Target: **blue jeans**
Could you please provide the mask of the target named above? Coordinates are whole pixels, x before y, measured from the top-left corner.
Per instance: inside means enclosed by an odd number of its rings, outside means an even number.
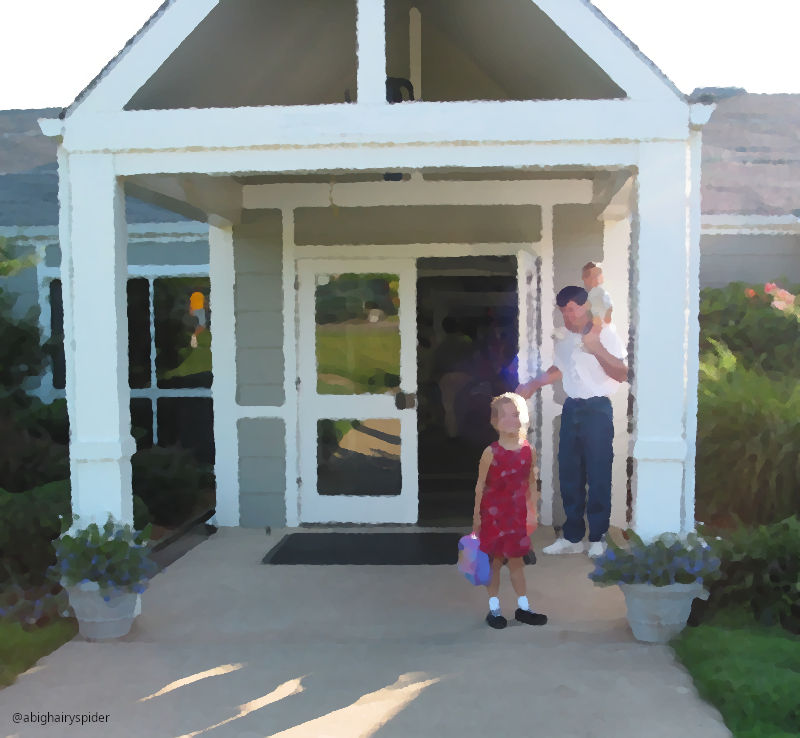
[[[585,533],[584,510],[589,524],[589,538],[591,542],[598,541],[608,531],[611,507],[611,489],[614,429],[611,403],[608,397],[593,397],[588,399],[567,398],[564,404],[561,420],[558,457],[560,488],[566,516],[563,532],[566,539],[572,542],[581,542]]]

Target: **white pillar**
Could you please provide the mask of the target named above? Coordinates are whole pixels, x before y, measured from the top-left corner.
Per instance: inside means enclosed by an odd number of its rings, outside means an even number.
[[[239,490],[238,441],[236,407],[236,352],[234,298],[234,266],[233,233],[231,225],[218,225],[209,223],[209,255],[210,307],[213,312],[212,343],[213,379],[212,388],[214,427],[216,495],[216,520],[220,526],[239,526]]]
[[[635,254],[636,262],[633,310],[635,329],[634,385],[635,407],[634,481],[635,488],[633,526],[641,536],[649,538],[666,531],[678,532],[682,530],[684,477],[687,449],[685,434],[687,310],[688,306],[687,259],[688,215],[686,142],[668,143],[642,143],[640,150],[638,185],[639,233]]]
[[[70,423],[70,460],[72,511],[80,517],[80,525],[104,522],[109,513],[122,522],[131,523],[133,518],[130,457],[135,451],[135,443],[130,433],[126,280],[127,272],[127,231],[123,188],[115,175],[112,157],[107,155],[66,154],[59,152],[60,176],[60,222],[59,231],[62,259],[67,400]]]
[[[357,104],[377,105],[386,103],[386,69],[385,46],[385,11],[384,0],[357,0]]]
[[[542,372],[552,366],[554,356],[553,325],[553,317],[555,306],[554,261],[554,209],[552,204],[542,204],[542,228],[540,248],[541,268],[541,293],[540,297],[541,325],[540,365]],[[555,448],[554,435],[554,422],[559,410],[554,398],[553,386],[549,385],[541,388],[541,440],[540,477],[542,486],[541,523],[545,525],[552,525],[553,520]]]
[[[282,209],[282,262],[283,308],[284,376],[286,453],[285,476],[286,526],[295,528],[300,522],[300,500],[297,480],[300,476],[298,453],[299,444],[298,401],[298,392],[297,381],[299,377],[297,361],[297,338],[298,334],[297,291],[294,286],[297,277],[296,262],[294,257],[295,237],[294,209],[287,207]]]
[[[603,261],[604,283],[614,302],[612,321],[623,344],[627,348],[629,333],[629,321],[628,294],[629,290],[628,269],[631,228],[630,214],[617,217],[603,217]],[[629,386],[627,382],[622,384],[611,398],[613,414],[614,428],[612,479],[612,494],[611,525],[623,528],[627,528],[627,459],[629,451],[628,419],[627,415]]]
[[[688,253],[687,264],[688,268],[687,363],[686,416],[685,420],[687,453],[686,452],[683,498],[682,523],[681,532],[688,532],[695,528],[695,473],[698,397],[699,365],[699,294],[701,207],[700,187],[701,183],[701,150],[702,140],[701,129],[697,128],[691,131],[689,142],[689,174],[691,186],[690,192],[689,215],[690,226],[687,247]]]

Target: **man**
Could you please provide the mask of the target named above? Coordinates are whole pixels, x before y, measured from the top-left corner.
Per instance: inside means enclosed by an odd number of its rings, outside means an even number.
[[[628,369],[624,360],[625,350],[614,328],[608,324],[593,325],[587,302],[589,294],[582,287],[570,286],[559,291],[556,300],[567,330],[555,341],[554,366],[531,381],[518,386],[516,392],[528,399],[541,387],[561,380],[567,397],[563,407],[559,440],[558,464],[561,493],[567,519],[563,528],[564,537],[542,550],[549,554],[581,553],[585,550],[583,540],[585,532],[584,510],[589,522],[589,556],[600,556],[605,550],[604,536],[608,531],[611,507],[612,445],[614,429],[610,397],[622,382],[627,380]]]

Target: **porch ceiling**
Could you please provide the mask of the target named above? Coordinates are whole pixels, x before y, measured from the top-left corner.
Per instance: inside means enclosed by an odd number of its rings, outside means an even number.
[[[197,173],[137,175],[125,179],[126,190],[129,195],[199,221],[207,221],[216,216],[234,224],[242,222],[243,216],[251,208],[257,210],[265,205],[248,205],[245,188],[285,184],[298,185],[342,185],[362,183],[373,183],[383,191],[390,193],[393,183],[383,181],[384,172],[365,171],[351,172],[330,172],[211,176]],[[628,169],[612,170],[564,169],[445,168],[403,173],[403,189],[398,188],[398,205],[404,205],[401,193],[412,184],[408,181],[413,178],[418,182],[471,182],[561,182],[578,180],[591,184],[591,200],[581,200],[599,213],[604,209],[634,173]],[[378,204],[385,206],[393,204],[392,198],[388,198]],[[359,210],[351,203],[350,210]]]

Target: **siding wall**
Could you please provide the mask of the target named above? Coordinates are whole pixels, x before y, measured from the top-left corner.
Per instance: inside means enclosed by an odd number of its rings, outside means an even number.
[[[239,451],[240,523],[241,527],[284,526],[286,522],[285,507],[285,429],[283,420],[275,418],[242,419],[237,422]]]
[[[258,223],[239,226],[234,231],[234,252],[235,286],[234,305],[236,330],[237,404],[245,406],[278,406],[284,404],[282,288],[282,237],[280,211],[262,211],[262,219]]]
[[[282,228],[280,211],[260,211],[257,222],[246,223],[234,229],[234,265],[235,271],[234,304],[236,340],[236,403],[241,406],[279,406],[285,403],[284,379],[282,292]],[[278,418],[252,418],[238,420],[240,521],[242,527],[284,526],[286,522],[285,503],[285,471],[286,465],[285,422]]]
[[[769,281],[776,281],[788,283],[800,283],[800,236],[792,235],[703,235],[701,239],[700,287],[722,287],[734,281],[761,283]]]

